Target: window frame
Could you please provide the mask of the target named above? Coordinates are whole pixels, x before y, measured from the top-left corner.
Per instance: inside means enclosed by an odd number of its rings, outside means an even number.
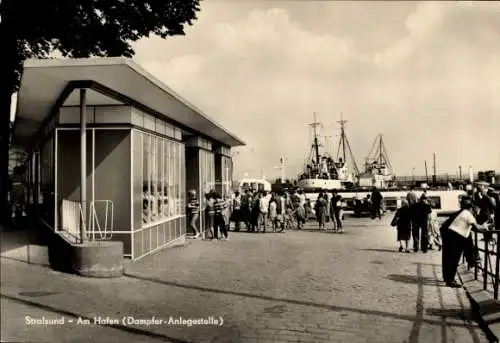
[[[186,214],[183,204],[185,200],[185,173],[185,157],[184,144],[169,138],[156,135],[143,131],[139,131],[143,142],[142,146],[143,170],[142,180],[143,190],[142,198],[143,202],[143,215],[142,228],[148,228],[181,217]]]

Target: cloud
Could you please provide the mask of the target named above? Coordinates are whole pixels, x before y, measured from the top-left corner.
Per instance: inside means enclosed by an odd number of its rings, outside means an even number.
[[[162,79],[170,86],[190,99],[198,99],[197,104],[233,131],[237,132],[257,150],[263,151],[265,148],[273,146],[277,149],[269,149],[273,160],[287,145],[292,146],[303,154],[307,149],[308,129],[305,124],[312,120],[312,110],[320,110],[325,105],[309,100],[323,94],[326,100],[330,97],[327,84],[336,71],[343,70],[351,66],[356,56],[351,50],[349,40],[325,34],[319,35],[302,30],[298,24],[292,21],[286,10],[281,9],[259,10],[252,10],[245,18],[231,22],[222,22],[212,25],[205,33],[200,52],[175,56],[167,61],[156,59],[148,60],[143,51],[138,51],[137,58],[144,67]],[[284,135],[277,132],[276,127],[289,128],[288,117],[294,123],[293,132],[300,131],[301,137]],[[263,136],[255,137],[254,131],[260,131]],[[200,30],[206,29],[201,21]],[[167,40],[162,45],[165,49],[168,44]]]
[[[411,55],[426,38],[436,33],[443,21],[445,17],[450,11],[454,5],[453,3],[439,2],[433,2],[429,1],[418,4],[416,10],[407,17],[405,24],[408,31],[408,35],[398,41],[393,45],[389,47],[384,51],[375,54],[374,59],[375,64],[383,68],[392,68],[396,66],[403,60]]]
[[[500,145],[500,99],[497,95],[500,84],[500,48],[494,27],[498,16],[485,20],[493,12],[474,5],[426,2],[417,4],[413,11],[401,11],[401,17],[393,18],[395,12],[389,12],[387,19],[382,18],[383,10],[379,9],[374,23],[384,43],[387,36],[398,37],[386,49],[374,54],[359,46],[370,33],[353,29],[342,31],[342,26],[322,24],[323,29],[308,29],[302,24],[313,19],[302,17],[298,4],[294,3],[294,12],[288,11],[285,2],[277,2],[264,8],[261,2],[249,2],[245,10],[227,3],[207,2],[202,5],[200,18],[184,37],[143,40],[136,45],[137,61],[167,84],[248,143],[236,158],[236,178],[244,173],[257,174],[262,170],[268,175],[278,175],[274,168],[283,153],[291,166],[287,174],[296,174],[309,151],[308,123],[312,121],[312,113],[317,112],[324,125],[323,135],[333,136],[336,145],[340,112],[349,120],[347,130],[358,163],[363,160],[377,134],[384,134],[393,165],[399,174],[407,173],[437,152],[440,168],[452,173],[458,164],[500,168],[498,149]],[[356,13],[371,9],[360,5],[345,22],[356,22]],[[341,20],[333,16],[346,14],[331,8],[332,22]],[[371,13],[363,13],[364,22],[368,23]],[[399,27],[400,35],[394,34]]]

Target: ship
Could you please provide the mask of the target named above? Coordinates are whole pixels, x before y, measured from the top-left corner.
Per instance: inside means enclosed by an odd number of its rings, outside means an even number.
[[[314,114],[314,121],[308,125],[312,128],[312,143],[310,153],[304,164],[304,168],[303,173],[299,175],[297,186],[305,191],[322,190],[337,190],[351,188],[357,183],[357,176],[359,173],[345,130],[346,123],[341,114],[341,120],[337,122],[340,124],[340,136],[337,153],[335,157],[329,151],[320,151],[321,145],[319,141],[319,134],[318,130],[322,125],[317,120],[316,112]]]
[[[390,162],[386,147],[383,140],[383,135],[381,134],[375,138],[370,151],[365,160],[365,171],[359,175],[359,188],[368,188],[375,187],[381,189],[387,189],[393,186],[395,179],[394,171]]]

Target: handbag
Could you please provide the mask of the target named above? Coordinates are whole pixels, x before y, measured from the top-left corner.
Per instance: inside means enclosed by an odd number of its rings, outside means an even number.
[[[399,218],[398,213],[397,213],[392,220],[390,224],[391,226],[396,227],[398,224],[398,220]]]

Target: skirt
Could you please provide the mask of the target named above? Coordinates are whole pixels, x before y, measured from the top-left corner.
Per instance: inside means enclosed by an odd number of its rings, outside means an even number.
[[[397,240],[400,241],[404,240],[405,241],[410,240],[411,236],[411,227],[409,226],[401,226],[397,228]]]

